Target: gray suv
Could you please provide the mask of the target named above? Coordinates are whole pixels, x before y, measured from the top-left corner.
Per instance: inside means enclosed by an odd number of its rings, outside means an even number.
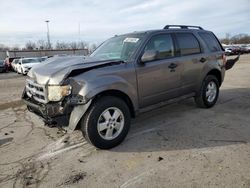
[[[219,94],[219,90],[224,78],[226,61],[224,51],[219,41],[213,33],[196,26],[166,25],[164,29],[130,33],[113,37],[103,43],[88,57],[78,56],[66,56],[50,58],[44,63],[35,67],[29,72],[22,98],[27,105],[28,110],[42,117],[47,125],[56,124],[64,127],[68,132],[72,132],[78,125],[87,141],[101,149],[108,149],[116,146],[124,140],[129,130],[131,117],[135,117],[141,113],[181,99],[193,97],[198,107],[209,108],[215,105]]]

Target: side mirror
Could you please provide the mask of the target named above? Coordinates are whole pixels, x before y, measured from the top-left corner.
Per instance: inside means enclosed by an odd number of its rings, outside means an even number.
[[[21,62],[17,63],[20,65],[21,65]]]
[[[155,60],[157,59],[157,53],[158,55],[157,51],[153,50],[147,50],[149,51],[145,51],[141,58],[141,62],[143,63]]]

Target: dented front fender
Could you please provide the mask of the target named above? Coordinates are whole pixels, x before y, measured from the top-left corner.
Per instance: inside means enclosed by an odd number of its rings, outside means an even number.
[[[89,100],[86,104],[82,105],[75,106],[71,113],[69,122],[69,126],[66,129],[68,133],[72,133],[74,131],[78,124],[81,119],[89,107],[92,101],[93,100]]]

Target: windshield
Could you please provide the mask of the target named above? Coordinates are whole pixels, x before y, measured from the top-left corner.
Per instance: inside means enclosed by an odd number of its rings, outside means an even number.
[[[35,59],[24,59],[22,60],[22,64],[33,63],[40,63],[39,59],[37,58],[33,58]]]
[[[38,60],[40,60],[40,62],[47,60],[47,57],[42,57]]]
[[[132,56],[136,49],[139,45],[140,44],[142,39],[145,34],[129,34],[131,35],[126,35],[114,37],[106,41],[95,50],[90,56],[90,57],[94,57],[102,60],[106,60],[119,59],[125,61],[126,61]]]
[[[0,60],[0,65],[3,65],[4,64],[4,60]]]
[[[16,64],[18,61],[18,59],[14,59],[12,62],[12,64]]]

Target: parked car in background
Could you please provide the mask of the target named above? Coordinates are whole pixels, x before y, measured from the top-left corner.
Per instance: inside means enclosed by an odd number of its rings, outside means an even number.
[[[225,45],[224,43],[223,48],[225,49],[226,55],[236,55],[250,53],[250,45],[246,44],[237,44]]]
[[[10,65],[10,69],[11,71],[15,71],[13,68],[12,63],[16,58],[17,60],[21,58],[22,57],[10,57],[9,60]]]
[[[17,68],[16,70],[17,66],[18,63],[19,59],[19,58],[14,59],[11,63],[11,66],[13,70],[13,71],[17,72]]]
[[[0,72],[5,72],[6,71],[6,67],[4,63],[4,60],[0,60]]]
[[[40,61],[42,62],[48,59],[48,57],[46,56],[42,57],[40,57]]]
[[[241,54],[241,52],[240,47],[232,45],[229,45],[223,48],[226,50],[226,48],[228,52],[231,51],[229,52],[231,53],[227,53],[227,55],[236,55]]]
[[[244,53],[250,53],[250,46],[248,45],[242,45],[240,46],[241,48],[241,52]]]
[[[229,48],[225,48],[225,54],[228,55],[233,55],[233,53],[231,49]]]
[[[18,59],[20,60],[18,61],[16,69],[17,69],[17,73],[25,75],[29,72],[30,69],[40,63],[41,63],[40,58],[20,58],[22,59]]]

